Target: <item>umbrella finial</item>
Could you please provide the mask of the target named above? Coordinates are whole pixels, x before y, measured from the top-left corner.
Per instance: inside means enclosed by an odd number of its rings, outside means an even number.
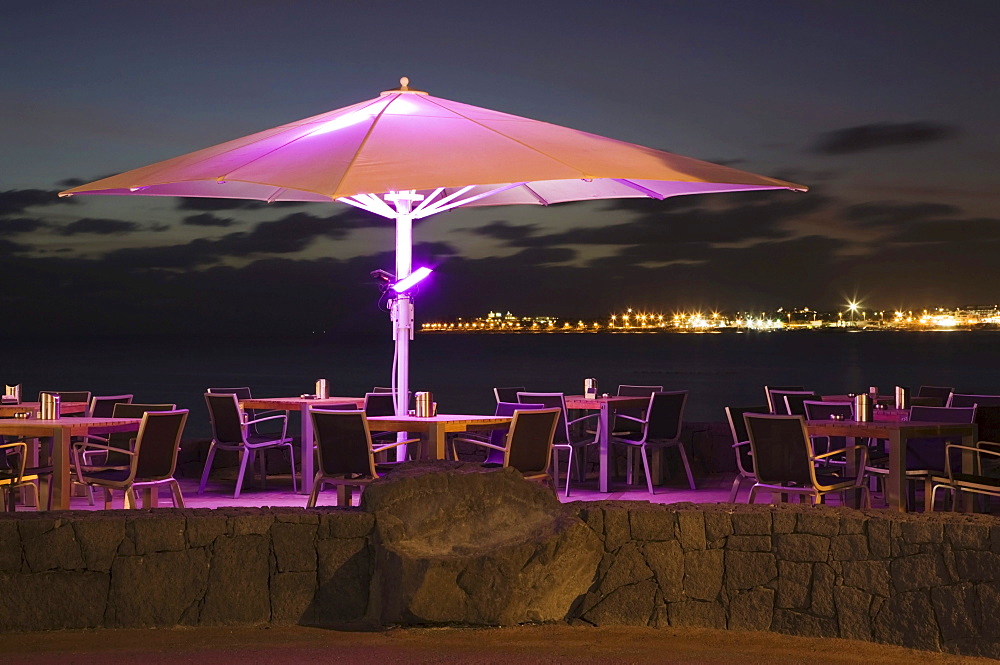
[[[408,77],[404,76],[400,78],[400,90],[401,90],[405,91],[409,89],[408,87],[409,81]]]
[[[427,95],[427,93],[423,91],[412,89],[408,86],[410,81],[408,77],[404,76],[399,79],[400,83],[400,87],[391,90],[383,91],[380,96],[389,95],[397,93],[406,93],[422,95]]]

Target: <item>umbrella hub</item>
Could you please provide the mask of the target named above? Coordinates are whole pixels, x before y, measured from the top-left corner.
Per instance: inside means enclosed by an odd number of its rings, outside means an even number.
[[[409,78],[404,76],[400,78],[400,88],[380,92],[380,96],[384,96],[392,94],[405,93],[427,95],[428,93],[424,91],[409,89]]]

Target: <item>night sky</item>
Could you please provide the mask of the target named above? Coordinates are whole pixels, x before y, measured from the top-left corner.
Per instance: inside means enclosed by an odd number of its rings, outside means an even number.
[[[391,223],[341,204],[266,204],[229,200],[128,197],[55,197],[62,189],[374,97],[408,75],[412,86],[440,97],[546,121],[808,185],[809,193],[768,192],[458,210],[417,222],[415,256],[438,267],[416,298],[417,320],[480,315],[492,310],[598,319],[629,306],[667,313],[682,309],[842,308],[856,298],[868,309],[907,309],[1000,302],[1000,4],[991,1],[623,2],[397,3],[369,1],[41,2],[6,3],[0,26],[0,247],[5,335],[282,334],[389,332],[369,272],[393,267]]]

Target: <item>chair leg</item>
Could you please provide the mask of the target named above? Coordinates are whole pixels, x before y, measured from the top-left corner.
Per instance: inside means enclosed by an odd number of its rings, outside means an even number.
[[[559,455],[561,448],[553,446],[552,451],[552,458],[551,462],[552,470],[552,476],[556,485],[558,485],[559,471]],[[567,464],[567,475],[570,471],[570,467]]]
[[[198,493],[199,495],[203,494],[209,476],[216,451],[216,446],[213,440],[210,446],[206,459],[205,465],[199,486]]]
[[[650,467],[648,459],[648,453],[646,447],[644,446],[640,448],[640,454],[642,459],[646,480],[648,492],[652,495],[655,494],[652,483],[652,479],[650,471]]]
[[[731,488],[728,500],[729,503],[735,503],[743,477],[737,473]]]
[[[626,484],[632,485],[634,480],[633,459],[633,450],[631,446],[626,447],[627,452],[626,457]]]
[[[678,446],[687,477],[689,481],[690,490],[696,490],[696,486],[684,445],[681,442]]]
[[[317,502],[319,493],[324,482],[320,474],[318,472],[314,479],[313,486],[306,504],[306,508],[314,508]]]
[[[574,450],[572,446],[568,448],[568,453],[565,486],[565,496],[569,498],[570,492],[570,480],[574,458]],[[553,486],[558,487],[557,479],[553,479]]]
[[[240,457],[240,467],[235,487],[234,498],[239,498],[244,480],[244,478],[249,461],[252,474],[252,467],[253,449],[240,449],[239,455]]]
[[[174,508],[185,508],[181,489],[179,483],[174,479],[169,483],[173,499]]]
[[[265,489],[266,485],[266,448],[259,451],[254,451],[254,455],[259,457],[260,477],[259,485],[260,489]]]
[[[130,485],[129,487],[125,489],[125,509],[138,509],[137,501],[134,490]]]
[[[110,488],[103,488],[104,492],[104,496],[105,510],[112,510],[113,493]]]
[[[289,442],[288,446],[290,463],[292,485],[293,487],[293,493],[297,492],[295,458],[294,450],[291,444]]]
[[[748,498],[748,504],[752,504],[755,502],[755,498],[759,487],[755,484],[751,489]]]

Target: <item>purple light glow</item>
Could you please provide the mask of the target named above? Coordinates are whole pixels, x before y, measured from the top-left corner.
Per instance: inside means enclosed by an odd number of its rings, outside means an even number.
[[[425,267],[420,267],[404,278],[393,284],[392,288],[398,293],[404,293],[428,276],[432,271],[432,269]]]

